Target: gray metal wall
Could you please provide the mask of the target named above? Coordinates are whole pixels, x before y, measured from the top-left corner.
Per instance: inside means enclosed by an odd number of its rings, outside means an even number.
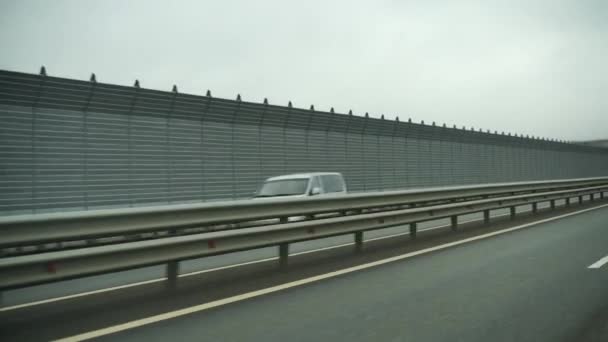
[[[263,104],[190,95],[4,71],[0,71],[0,214],[98,208],[109,206],[128,206],[249,197],[264,177],[302,171],[338,171],[344,173],[350,190],[362,191],[461,184],[586,177],[608,175],[608,150],[570,144],[401,122]]]

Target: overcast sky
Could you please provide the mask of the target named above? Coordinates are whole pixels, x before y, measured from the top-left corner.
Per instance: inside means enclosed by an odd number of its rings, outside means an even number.
[[[351,108],[356,115],[368,112],[372,116],[432,122],[571,140],[608,138],[608,1],[560,0],[400,1],[232,1],[126,1],[0,0],[0,69],[37,73],[41,65],[45,65],[49,75],[87,80],[91,72],[95,72],[99,82],[130,85],[138,78],[143,87],[166,90],[177,84],[180,92],[203,94],[209,88],[215,97],[234,98],[239,92],[246,101],[261,102],[266,96],[271,103],[284,105],[291,100],[295,106],[307,108],[313,103],[316,109],[346,112]]]

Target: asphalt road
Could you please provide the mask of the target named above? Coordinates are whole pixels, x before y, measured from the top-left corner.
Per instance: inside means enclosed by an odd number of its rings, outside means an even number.
[[[589,270],[590,265],[608,254],[608,208],[602,208],[512,232],[312,283],[116,333],[100,338],[109,341],[165,341],[175,339],[182,341],[488,341],[606,341],[608,337],[608,266]]]

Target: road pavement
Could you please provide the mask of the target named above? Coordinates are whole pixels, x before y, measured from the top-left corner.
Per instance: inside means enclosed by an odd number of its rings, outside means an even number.
[[[608,301],[608,267],[587,268],[608,254],[608,207],[538,225],[526,229],[359,271],[211,309],[167,320],[106,336],[102,341],[165,341],[177,338],[183,341],[217,340],[222,341],[576,341],[599,340],[607,337]]]

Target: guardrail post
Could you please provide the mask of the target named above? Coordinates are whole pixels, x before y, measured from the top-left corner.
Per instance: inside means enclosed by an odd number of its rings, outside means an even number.
[[[578,196],[579,205],[582,205],[583,200],[583,196],[581,195]]]
[[[513,219],[515,218],[516,212],[516,208],[517,207],[514,206],[510,207],[510,218]]]
[[[595,197],[595,195],[596,194],[592,193],[588,196],[590,196],[590,201],[594,201]]]
[[[550,203],[550,207],[553,211],[555,208],[555,200],[551,200]]]
[[[171,261],[167,263],[166,273],[167,281],[167,289],[172,290],[176,289],[179,270],[179,262],[177,261]]]
[[[490,222],[490,210],[488,209],[486,210],[484,210],[483,213],[484,223],[487,224]]]
[[[533,213],[537,213],[538,211],[538,203],[534,202],[536,203],[532,203],[532,211]]]
[[[600,199],[604,199],[604,191],[601,191],[600,194]]]
[[[411,239],[415,239],[416,238],[417,230],[417,223],[410,223],[409,226],[410,233],[410,237]]]
[[[452,231],[456,231],[458,227],[458,217],[456,215],[454,215],[450,217],[451,222],[451,229]]]
[[[565,204],[566,206],[570,206],[570,197],[567,197],[565,200]]]
[[[363,250],[363,232],[361,231],[354,233],[355,246],[355,250],[358,252]]]
[[[288,263],[289,249],[289,245],[288,243],[284,243],[279,245],[279,266],[282,267],[286,267]]]

